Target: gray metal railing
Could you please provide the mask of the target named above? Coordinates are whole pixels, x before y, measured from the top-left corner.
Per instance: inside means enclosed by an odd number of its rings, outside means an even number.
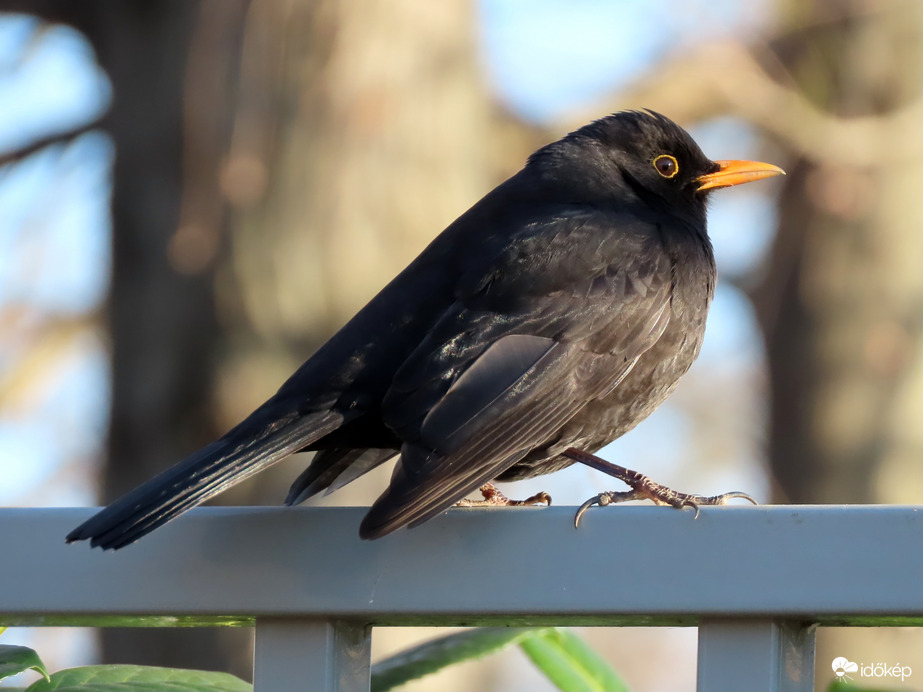
[[[418,528],[366,543],[356,536],[363,508],[212,508],[195,510],[122,551],[110,554],[62,542],[66,532],[93,512],[88,509],[0,509],[0,625],[238,624],[255,626],[255,692],[368,689],[371,626],[402,625],[592,625],[699,626],[698,690],[813,690],[814,625],[919,625],[922,616],[923,512],[911,506],[784,506],[703,508],[696,520],[692,512],[653,507],[625,506],[590,510],[578,531],[573,528],[573,509],[456,509]]]

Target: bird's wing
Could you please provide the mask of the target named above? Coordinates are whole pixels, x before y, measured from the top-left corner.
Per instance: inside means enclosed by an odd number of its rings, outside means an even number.
[[[398,372],[383,405],[384,419],[405,442],[389,487],[370,510],[360,530],[364,538],[376,538],[404,525],[416,525],[445,509],[472,490],[494,478],[549,438],[588,402],[606,395],[625,377],[639,357],[659,339],[670,317],[671,263],[654,232],[616,226],[611,218],[560,219],[560,228],[546,239],[534,240],[530,253],[514,247],[509,252],[521,256],[520,262],[503,259],[503,271],[462,296]],[[546,261],[555,255],[559,268]]]

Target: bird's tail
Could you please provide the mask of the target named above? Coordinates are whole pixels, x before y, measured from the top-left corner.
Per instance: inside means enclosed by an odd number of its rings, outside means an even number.
[[[343,414],[326,410],[307,414],[293,414],[287,418],[276,419],[254,432],[253,416],[232,430],[222,438],[200,450],[127,494],[102,510],[68,534],[66,541],[91,540],[91,546],[106,549],[119,549],[137,540],[180,514],[326,435],[343,424]]]

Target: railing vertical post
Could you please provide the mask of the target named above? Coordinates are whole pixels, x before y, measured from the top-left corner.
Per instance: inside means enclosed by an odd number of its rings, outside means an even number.
[[[745,689],[755,692],[810,692],[814,690],[814,626],[805,623],[775,620],[706,620],[700,624],[698,632],[697,692],[736,692]]]
[[[256,619],[254,658],[254,692],[367,692],[370,684],[370,659],[371,627],[358,622],[266,617]]]

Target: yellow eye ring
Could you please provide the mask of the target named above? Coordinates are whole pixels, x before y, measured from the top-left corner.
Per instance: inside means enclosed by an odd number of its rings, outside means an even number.
[[[676,158],[670,155],[666,155],[664,154],[656,157],[653,161],[652,164],[656,171],[663,177],[667,179],[671,179],[677,175],[679,171],[679,166]]]

